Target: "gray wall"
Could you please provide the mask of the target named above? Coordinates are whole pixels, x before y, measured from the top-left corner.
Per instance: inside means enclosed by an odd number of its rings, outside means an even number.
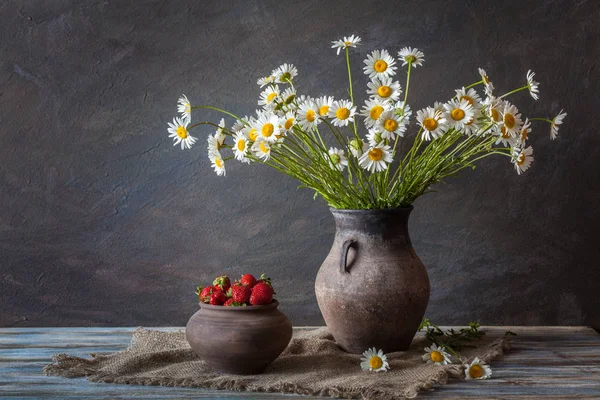
[[[231,161],[226,178],[216,177],[205,154],[205,131],[196,149],[184,152],[172,146],[165,127],[174,114],[177,97],[184,91],[195,103],[211,103],[243,115],[254,111],[259,90],[254,81],[284,61],[294,63],[301,73],[297,87],[308,94],[345,97],[345,63],[330,48],[330,41],[345,34],[358,33],[364,41],[353,64],[358,77],[363,57],[372,49],[385,48],[395,52],[405,44],[420,47],[426,54],[425,66],[414,71],[411,103],[414,110],[450,96],[454,88],[475,81],[478,66],[485,67],[500,90],[513,88],[531,67],[541,82],[541,101],[535,102],[523,93],[512,98],[529,115],[555,115],[562,107],[570,113],[556,142],[548,141],[548,126],[536,126],[532,138],[536,161],[530,171],[519,178],[505,158],[485,160],[476,170],[437,186],[438,192],[417,200],[410,227],[415,248],[429,270],[433,290],[427,315],[438,324],[462,324],[474,319],[486,324],[600,324],[598,226],[600,137],[598,131],[600,34],[598,1],[536,1],[494,2],[451,0],[388,2],[259,1],[215,2],[25,0],[0,2],[0,326],[183,325],[197,308],[193,293],[195,285],[222,273],[267,272],[274,278],[283,309],[296,325],[322,324],[313,290],[314,277],[333,240],[333,221],[323,200],[313,201],[311,191],[296,189],[297,182],[259,165],[247,167]],[[367,87],[362,76],[356,92]]]

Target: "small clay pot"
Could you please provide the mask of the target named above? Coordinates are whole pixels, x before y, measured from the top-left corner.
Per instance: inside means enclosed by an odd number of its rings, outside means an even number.
[[[217,372],[233,374],[258,374],[263,372],[271,362],[275,360],[288,345],[292,336],[292,325],[285,315],[277,309],[279,303],[275,301],[268,305],[258,306],[232,307],[218,306],[200,303],[200,309],[189,320],[186,327],[186,338],[192,349]]]

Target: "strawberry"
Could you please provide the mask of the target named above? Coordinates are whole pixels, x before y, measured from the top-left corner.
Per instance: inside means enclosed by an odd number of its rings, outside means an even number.
[[[213,282],[213,285],[223,291],[223,292],[227,292],[230,287],[231,286],[229,277],[226,275],[225,275],[217,277]]]
[[[269,285],[262,282],[257,284],[252,288],[252,292],[249,301],[251,305],[263,305],[270,304],[273,299],[273,288]]]
[[[232,286],[230,290],[232,299],[236,302],[241,303],[246,303],[249,301],[252,291],[252,290],[249,286],[239,285],[240,286],[235,285],[237,286]]]
[[[257,282],[258,283],[264,283],[269,285],[272,286],[272,283],[271,278],[268,277],[263,273],[260,278]]]
[[[199,299],[200,301],[205,303],[209,303],[211,296],[215,290],[216,289],[212,286],[208,286],[201,290],[201,291],[199,295]]]
[[[221,290],[217,289],[216,288],[210,297],[209,304],[214,305],[222,305],[228,300],[225,294]]]
[[[234,305],[231,303],[234,303],[234,300],[231,298],[230,298],[222,305],[226,306],[230,306]]]
[[[242,284],[251,288],[255,285],[257,281],[255,277],[253,275],[249,274],[246,274],[242,276],[240,280],[241,284]]]

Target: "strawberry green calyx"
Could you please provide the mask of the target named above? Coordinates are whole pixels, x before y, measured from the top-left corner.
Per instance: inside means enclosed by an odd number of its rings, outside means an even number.
[[[200,285],[196,287],[195,294],[199,297],[203,289],[203,287],[204,286]]]
[[[261,282],[269,285],[272,286],[272,282],[271,278],[267,277],[263,272],[260,277],[259,282]]]
[[[230,279],[227,275],[223,275],[216,278],[213,282],[213,286],[217,287],[223,291],[223,292],[227,292],[229,289],[231,285],[230,283]]]

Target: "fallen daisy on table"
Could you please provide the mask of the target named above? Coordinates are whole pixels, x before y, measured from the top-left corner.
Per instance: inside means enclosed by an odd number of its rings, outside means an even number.
[[[467,380],[476,379],[487,379],[491,377],[492,373],[491,368],[487,365],[481,362],[477,356],[471,363],[465,366],[465,375]]]
[[[364,352],[361,361],[361,369],[364,371],[382,372],[381,371],[387,372],[389,369],[389,365],[387,361],[387,357],[382,350],[376,350],[376,348],[371,348]]]
[[[436,344],[432,344],[431,346],[424,349],[426,353],[422,356],[423,360],[430,364],[432,363],[438,365],[446,365],[452,363],[450,356],[446,351],[445,347],[441,346],[437,346]]]

